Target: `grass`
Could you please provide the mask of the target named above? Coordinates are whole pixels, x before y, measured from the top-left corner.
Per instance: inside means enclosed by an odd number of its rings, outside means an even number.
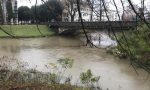
[[[1,74],[0,72],[0,90],[29,90],[27,89],[32,90],[81,90],[85,89],[83,90],[89,90],[82,87],[75,86],[68,83],[69,84],[65,83],[67,84],[63,83],[65,84],[57,83],[53,82],[53,76],[52,78],[51,73],[42,73],[34,70],[22,71],[12,70],[14,71],[4,70],[0,70]]]
[[[50,36],[54,34],[54,33],[48,26],[44,25],[38,25],[39,29],[40,30],[38,30],[37,26],[35,25],[0,25],[0,27],[10,34],[16,37],[37,37]],[[0,37],[11,37],[9,35],[5,33],[1,30],[0,31]],[[40,31],[40,32],[38,31],[41,30]]]

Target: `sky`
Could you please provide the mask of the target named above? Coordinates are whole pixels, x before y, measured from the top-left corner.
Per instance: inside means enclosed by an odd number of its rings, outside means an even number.
[[[29,0],[18,0],[18,7],[20,7],[20,6],[28,6],[28,7],[31,7],[32,5],[35,5],[36,2],[36,0],[30,0],[30,1]],[[141,0],[131,0],[134,4],[140,4],[140,2]],[[145,0],[145,5],[149,5],[150,6],[150,0]],[[115,0],[119,8],[119,4],[121,8],[121,3],[120,3],[120,0]],[[37,0],[39,2],[37,3],[38,5],[42,3],[41,0]],[[127,1],[125,0],[125,1]],[[31,2],[30,2],[31,1]]]
[[[20,7],[20,6],[28,6],[28,7],[31,7],[32,5],[35,5],[36,2],[36,0],[31,0],[29,1],[29,0],[17,0],[18,1],[18,7]],[[37,0],[39,2],[37,3],[38,5],[41,4],[41,0]],[[31,1],[31,2],[30,2]]]

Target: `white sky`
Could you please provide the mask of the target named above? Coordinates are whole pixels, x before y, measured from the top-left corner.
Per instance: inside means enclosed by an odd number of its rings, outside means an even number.
[[[35,5],[36,2],[36,0],[31,0],[29,1],[29,0],[17,0],[18,1],[18,7],[20,7],[20,6],[28,6],[28,7],[31,7],[32,5]],[[41,0],[37,0],[38,1],[38,4],[41,4]],[[31,2],[30,2],[31,1]]]
[[[28,6],[28,7],[31,7],[32,5],[35,5],[36,0],[30,0],[30,1],[29,0],[18,0],[18,7],[20,7],[20,6]],[[140,2],[141,0],[131,0],[134,4],[140,4]],[[150,8],[150,0],[145,0],[145,5],[149,5]],[[120,3],[120,0],[115,0],[118,6],[118,7],[120,6],[121,7],[121,3]],[[41,0],[37,0],[38,1],[38,4],[41,4],[42,3]],[[124,0],[124,1],[127,1],[127,0]],[[30,2],[31,1],[31,2]]]

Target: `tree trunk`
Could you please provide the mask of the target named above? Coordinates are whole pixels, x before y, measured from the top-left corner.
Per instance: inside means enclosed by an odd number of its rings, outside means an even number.
[[[72,15],[71,18],[71,22],[74,22],[74,15]]]
[[[102,21],[102,4],[101,0],[100,1],[100,21]]]

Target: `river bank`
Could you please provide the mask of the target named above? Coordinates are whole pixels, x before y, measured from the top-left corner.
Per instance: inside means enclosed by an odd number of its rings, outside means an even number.
[[[51,73],[45,73],[39,72],[35,70],[28,70],[24,71],[12,70],[11,71],[4,69],[0,69],[0,90],[29,90],[27,89],[34,90],[83,90],[84,89],[82,87],[77,86],[69,84],[70,83],[63,83],[52,81],[56,79],[56,77]],[[84,90],[88,90],[89,89],[85,89],[85,87]]]
[[[65,70],[72,67],[73,61],[72,59],[67,58],[58,60],[58,64],[51,63],[49,66],[53,67],[54,66],[61,69],[59,72],[60,73],[55,73],[59,71],[57,69],[56,72],[40,72],[34,69],[26,69],[24,63],[20,63],[20,61],[17,61],[17,59],[4,56],[5,57],[0,58],[0,86],[0,90],[24,90],[28,89],[33,90],[84,90],[89,90],[90,87],[87,87],[85,88],[82,86],[71,85],[71,79],[70,77],[66,77],[64,76]],[[13,64],[11,63],[15,64],[14,66],[10,65],[10,63]],[[4,62],[2,61],[1,60],[5,60]],[[56,69],[54,68],[53,68],[54,71]],[[48,68],[50,69],[52,70],[52,68]],[[63,63],[66,62],[68,63]],[[65,65],[65,69],[64,67]],[[71,67],[68,67],[69,66]]]
[[[11,36],[10,36],[11,34],[14,38],[28,38],[43,37],[50,36],[54,35],[54,33],[48,26],[44,25],[37,25],[39,26],[35,25],[0,25],[1,29],[0,30],[0,38],[11,38]],[[8,34],[4,33],[7,32]],[[8,35],[9,33],[10,35]]]

